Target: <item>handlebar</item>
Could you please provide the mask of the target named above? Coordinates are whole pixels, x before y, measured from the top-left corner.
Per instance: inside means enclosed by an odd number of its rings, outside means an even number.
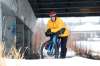
[[[55,35],[59,36],[59,35],[64,33],[65,29],[66,28],[63,28],[58,31],[56,32],[51,32],[51,30],[49,28],[45,34],[47,36]]]

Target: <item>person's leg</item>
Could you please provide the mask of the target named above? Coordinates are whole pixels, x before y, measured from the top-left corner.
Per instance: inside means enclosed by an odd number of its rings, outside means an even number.
[[[67,47],[66,49],[67,39],[69,37],[62,37],[61,40],[61,47],[60,58],[65,58],[66,57]]]

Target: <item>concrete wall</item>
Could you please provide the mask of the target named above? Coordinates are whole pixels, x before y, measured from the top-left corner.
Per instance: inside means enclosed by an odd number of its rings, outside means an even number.
[[[15,31],[16,27],[16,17],[10,16],[5,16],[4,18],[3,16],[3,21],[2,25],[3,31],[2,29],[3,33],[2,35],[4,36],[2,37],[5,42],[6,46],[6,48],[7,50],[11,48],[12,46],[16,46],[15,45],[14,39],[15,41],[14,37],[17,35],[15,35],[16,29]]]
[[[1,6],[1,2],[0,4],[0,42],[2,39],[2,13]]]
[[[36,21],[36,18],[32,9],[28,1],[29,0],[0,0],[3,6],[2,5],[3,11],[3,15],[9,15],[13,16],[17,16],[30,28],[33,32],[33,28]],[[4,7],[6,8],[3,8]],[[6,11],[7,11],[7,12],[6,13]],[[12,14],[13,13],[15,14]]]
[[[31,31],[34,32],[34,28],[33,30],[36,20],[36,18],[32,9],[28,1],[29,0],[0,0],[0,4],[1,2],[0,7],[0,26],[1,24],[0,29],[0,40],[2,40],[2,23],[6,22],[3,20],[1,19],[8,16],[15,17],[19,18],[26,26],[27,24],[28,29],[29,27]],[[7,36],[5,37],[9,37],[10,39],[11,34]],[[7,22],[8,22],[10,21],[5,21]],[[10,17],[10,19],[11,19],[11,18]],[[8,18],[8,20],[9,20],[9,19]],[[13,19],[12,18],[12,20],[13,20]]]
[[[18,4],[18,17],[21,18],[24,23],[33,31],[33,28],[36,21],[36,18],[32,10],[32,8],[31,8],[29,3],[28,0],[20,0],[16,1],[18,2],[17,6]]]
[[[1,3],[6,5],[9,9],[16,13],[17,11],[17,0],[1,0]]]

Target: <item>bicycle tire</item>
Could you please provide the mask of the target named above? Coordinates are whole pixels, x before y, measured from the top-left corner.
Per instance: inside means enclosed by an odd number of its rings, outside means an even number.
[[[44,46],[45,48],[46,43],[43,43],[40,50],[41,55],[40,53],[40,58],[43,59],[44,58],[43,51]]]
[[[56,43],[54,46],[55,53],[54,51],[55,55],[54,53],[54,57],[56,60],[59,56],[59,47]],[[41,53],[40,56],[41,54],[40,58],[43,59],[44,59],[44,55],[43,50],[46,44],[46,42],[42,44],[41,46],[40,53]],[[48,44],[48,41],[47,42]]]

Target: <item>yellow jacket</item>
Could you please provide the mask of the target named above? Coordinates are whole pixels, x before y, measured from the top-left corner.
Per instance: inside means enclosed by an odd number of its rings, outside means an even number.
[[[70,34],[69,30],[67,29],[63,21],[58,17],[56,17],[56,21],[54,22],[53,23],[50,19],[48,22],[48,26],[47,24],[49,30],[50,28],[51,30],[51,32],[56,32],[60,30],[61,28],[65,28],[65,30],[64,34],[61,34],[60,37],[63,37],[71,35]]]

